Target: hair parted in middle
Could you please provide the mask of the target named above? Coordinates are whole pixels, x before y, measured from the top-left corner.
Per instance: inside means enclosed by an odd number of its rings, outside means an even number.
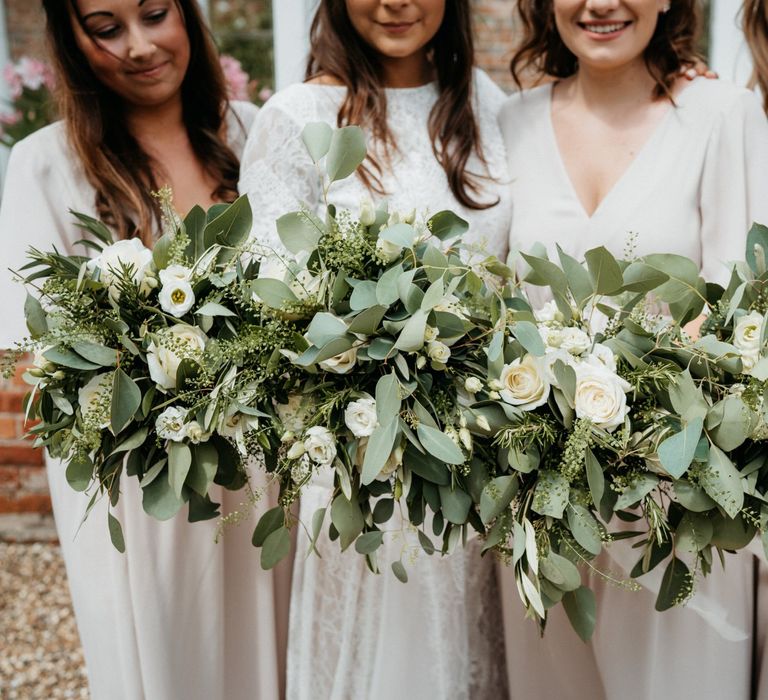
[[[517,10],[522,26],[522,39],[511,61],[512,76],[519,87],[523,87],[523,80],[527,71],[532,71],[542,77],[568,78],[578,71],[578,60],[561,39],[555,23],[554,0],[517,0]],[[700,24],[699,0],[674,0],[667,11],[659,15],[657,27],[644,53],[644,59],[649,72],[656,83],[653,94],[656,99],[667,98],[672,100],[671,89],[681,69],[695,65],[699,59],[696,46]]]
[[[746,0],[743,7],[743,29],[753,60],[753,73],[750,83],[750,87],[758,86],[761,92],[764,111],[768,114],[768,0]]]
[[[490,178],[487,174],[469,172],[467,166],[470,156],[475,153],[482,164],[486,164],[473,105],[473,83],[474,51],[471,20],[470,0],[446,0],[445,14],[441,26],[428,48],[436,74],[439,96],[429,116],[429,131],[435,156],[444,169],[452,192],[461,204],[472,209],[485,209],[494,206],[498,201],[482,201],[482,180]],[[354,28],[347,12],[345,0],[321,0],[311,26],[309,59],[305,79],[326,75],[339,80],[347,89],[346,97],[339,110],[337,126],[356,125],[369,129],[375,139],[383,145],[385,158],[398,147],[387,121],[387,101],[377,54],[360,36]],[[369,154],[367,161],[358,172],[367,186],[378,194],[384,194],[381,183],[382,164]]]

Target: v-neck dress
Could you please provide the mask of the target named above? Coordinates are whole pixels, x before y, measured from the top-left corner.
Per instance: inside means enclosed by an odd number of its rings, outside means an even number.
[[[513,208],[510,246],[527,252],[536,242],[543,244],[551,256],[556,256],[555,243],[580,260],[588,249],[603,245],[620,256],[631,242],[634,254],[677,253],[697,261],[707,279],[723,283],[728,279],[727,261],[743,259],[746,234],[753,221],[768,222],[768,124],[753,93],[721,81],[698,79],[686,87],[653,130],[643,147],[591,216],[586,213],[569,176],[559,150],[551,116],[552,84],[510,96],[499,117],[509,165]],[[687,606],[659,614],[653,609],[660,571],[641,578],[642,591],[631,593],[593,577],[598,603],[598,626],[591,644],[585,645],[575,636],[560,608],[551,615],[543,641],[528,620],[524,622],[511,571],[501,568],[511,698],[556,697],[560,700],[644,700],[679,697],[743,699],[768,696],[768,679],[760,676],[765,620],[763,599],[768,598],[764,564],[748,553],[727,557],[727,572],[718,569],[697,584],[698,593]],[[601,570],[617,570],[617,562],[633,562],[638,558],[625,542],[616,542],[597,563]]]

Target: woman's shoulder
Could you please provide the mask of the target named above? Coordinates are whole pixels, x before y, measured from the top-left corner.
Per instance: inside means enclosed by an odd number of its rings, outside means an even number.
[[[29,167],[39,167],[56,165],[62,162],[68,162],[72,159],[68,143],[65,125],[63,121],[57,121],[38,130],[16,143],[11,150],[11,158],[17,161],[21,161]]]
[[[499,121],[502,128],[532,126],[540,123],[546,116],[550,107],[551,97],[551,83],[517,91],[506,97],[500,111]]]
[[[694,80],[681,91],[676,101],[680,105],[690,108],[689,112],[700,117],[729,115],[738,112],[752,111],[760,108],[759,98],[753,91],[722,79],[708,79],[701,77]]]

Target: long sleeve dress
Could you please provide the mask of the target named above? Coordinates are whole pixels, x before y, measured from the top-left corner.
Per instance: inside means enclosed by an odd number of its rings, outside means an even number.
[[[401,584],[386,567],[380,576],[369,573],[361,556],[350,550],[340,553],[338,543],[322,539],[318,547],[323,558],[308,554],[309,541],[300,527],[291,596],[287,682],[289,700],[332,700],[410,698],[449,700],[497,698],[506,694],[503,643],[498,624],[499,602],[492,558],[480,558],[478,542],[446,558],[417,556],[409,568],[409,583]],[[382,180],[391,211],[433,213],[449,207],[471,222],[468,240],[492,254],[506,249],[509,213],[501,139],[496,120],[504,95],[483,72],[475,72],[475,108],[490,175],[484,194],[488,201],[500,198],[498,205],[486,210],[467,210],[454,199],[444,172],[433,153],[428,131],[428,115],[438,96],[436,84],[386,91],[389,124],[398,147],[387,164],[376,142],[368,142],[384,170]],[[301,83],[290,87],[273,97],[261,111],[242,160],[241,190],[249,193],[255,216],[254,237],[263,244],[280,250],[274,224],[275,218],[304,204],[317,211],[321,206],[318,176],[299,137],[306,123],[322,121],[335,125],[345,88]],[[316,509],[328,505],[333,490],[332,475],[318,475],[301,496],[300,517],[307,525]],[[358,212],[362,198],[371,196],[362,181],[353,177],[332,186],[328,198],[339,208]],[[387,538],[379,558],[382,563],[398,559],[404,542]],[[484,172],[474,156],[469,163],[470,172]]]
[[[632,233],[635,254],[678,253],[698,262],[706,279],[727,283],[729,261],[743,259],[746,234],[753,221],[768,222],[768,125],[753,94],[725,82],[699,79],[685,88],[619,180],[590,217],[584,210],[561,159],[551,119],[551,84],[510,97],[500,117],[510,171],[513,211],[510,245],[525,251],[540,241],[556,260],[555,242],[578,259],[592,247],[603,245],[620,257]],[[761,675],[766,595],[764,565],[749,552],[727,557],[727,567],[698,582],[696,596],[684,607],[657,614],[654,607],[659,571],[638,579],[644,589],[633,593],[592,578],[597,595],[597,629],[590,645],[580,642],[559,608],[551,615],[543,641],[529,621],[523,621],[511,571],[501,571],[511,698],[550,697],[570,699],[645,700],[684,697],[738,700],[768,697],[768,679]],[[616,571],[640,558],[626,541],[616,541],[597,562],[598,569]]]
[[[47,471],[53,508],[86,664],[91,696],[96,700],[277,700],[280,696],[279,626],[280,595],[274,574],[260,570],[258,551],[249,543],[256,516],[251,516],[244,525],[228,530],[216,545],[217,520],[188,524],[185,511],[171,521],[159,522],[144,513],[136,478],[123,479],[120,498],[114,512],[123,525],[126,554],[117,553],[108,536],[105,498],[100,500],[78,532],[89,498],[68,487],[63,463],[48,458]],[[61,252],[83,254],[84,248],[73,243],[83,237],[68,210],[95,215],[95,194],[67,143],[64,125],[56,122],[17,144],[11,154],[0,214],[0,244],[3,264],[0,276],[0,296],[3,300],[0,347],[10,347],[27,334],[23,317],[24,287],[12,281],[7,268],[20,269],[30,245],[45,251],[55,245]],[[240,155],[257,108],[247,103],[233,103],[228,122],[229,144]],[[226,491],[213,495],[225,512],[237,509],[246,496]]]

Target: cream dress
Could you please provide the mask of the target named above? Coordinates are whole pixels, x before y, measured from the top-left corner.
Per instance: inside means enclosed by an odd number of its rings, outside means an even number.
[[[86,663],[91,695],[94,700],[274,700],[280,697],[279,640],[281,598],[273,573],[260,570],[258,551],[249,543],[255,519],[229,531],[216,545],[217,520],[191,524],[186,521],[186,508],[172,521],[159,522],[144,513],[136,478],[123,478],[120,501],[114,512],[123,525],[127,551],[120,555],[109,541],[105,502],[102,498],[77,533],[89,498],[69,488],[61,462],[47,459],[47,471],[54,513]],[[12,151],[0,214],[0,245],[2,249],[0,347],[10,347],[27,333],[23,316],[24,289],[12,280],[7,268],[19,269],[24,263],[28,246],[78,255],[87,249],[73,245],[83,234],[74,224],[69,209],[95,216],[95,195],[67,144],[63,123],[55,123],[19,143]],[[228,122],[231,148],[239,155],[257,108],[247,103],[233,103]],[[242,493],[212,493],[225,512],[235,509],[245,498]]]
[[[497,587],[492,557],[480,558],[478,541],[471,542],[467,550],[443,558],[419,554],[413,533],[387,539],[378,557],[384,573],[377,576],[367,571],[363,558],[351,549],[344,553],[324,535],[318,547],[323,557],[308,556],[308,538],[300,527],[291,598],[287,684],[289,700],[382,700],[394,698],[447,700],[494,699],[506,695],[503,642],[498,623],[500,615]],[[496,118],[504,95],[483,72],[475,75],[475,107],[490,173],[498,182],[489,182],[484,194],[490,202],[499,197],[499,205],[481,212],[460,207],[449,188],[445,174],[433,154],[427,126],[429,113],[438,96],[435,84],[415,88],[387,90],[388,119],[399,149],[381,178],[392,210],[422,215],[450,207],[472,223],[468,241],[495,255],[506,249],[509,223],[509,200],[504,182],[506,167]],[[304,204],[315,210],[321,209],[318,175],[299,137],[306,123],[322,121],[335,125],[345,88],[303,84],[290,87],[273,97],[261,111],[242,160],[241,190],[249,193],[256,218],[254,236],[264,245],[280,248],[274,225],[275,218]],[[333,482],[331,474],[318,474],[302,496],[299,516],[308,526],[316,509],[330,504]],[[362,199],[370,195],[361,181],[354,177],[332,186],[328,200],[357,214]],[[414,553],[407,585],[395,580],[388,563],[399,559],[404,545]],[[483,172],[475,157],[468,166],[472,172]]]
[[[624,252],[630,233],[635,234],[635,254],[665,252],[685,255],[700,263],[705,278],[723,283],[728,279],[727,261],[743,259],[746,233],[754,220],[768,222],[768,126],[754,94],[723,82],[700,79],[686,87],[630,165],[590,218],[577,196],[561,159],[551,120],[551,84],[509,97],[500,117],[512,182],[513,215],[510,245],[527,251],[538,240],[556,261],[555,242],[578,259],[593,246],[605,245],[618,256]],[[717,566],[712,576],[698,583],[696,597],[685,607],[658,614],[653,609],[660,571],[639,579],[644,588],[634,594],[593,579],[598,601],[598,624],[592,643],[586,646],[573,633],[561,608],[551,616],[544,639],[539,639],[534,624],[523,619],[511,569],[501,571],[511,698],[543,697],[564,700],[662,700],[685,697],[730,700],[768,697],[768,679],[761,675],[763,638],[768,614],[757,607],[768,597],[763,564],[748,552],[728,557],[725,575]],[[620,541],[597,561],[600,569],[622,570],[621,562],[633,563],[640,557]]]

